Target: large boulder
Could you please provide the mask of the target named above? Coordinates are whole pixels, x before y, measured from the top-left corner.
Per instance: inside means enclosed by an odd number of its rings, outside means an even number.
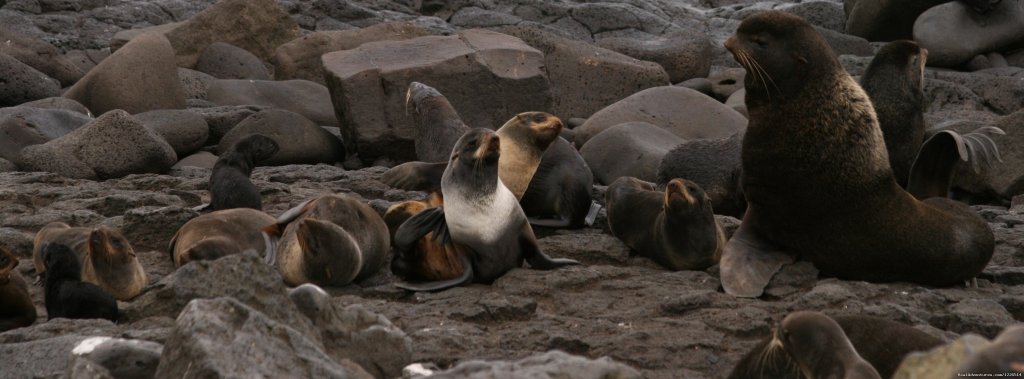
[[[255,105],[283,109],[300,114],[320,125],[327,126],[339,126],[331,100],[331,95],[326,87],[317,83],[305,80],[270,81],[258,80],[214,80],[207,89],[207,100],[219,106],[236,105]]]
[[[77,112],[65,110],[36,108],[28,106],[18,106],[0,109],[0,136],[0,157],[12,161],[17,161],[23,148],[33,145],[42,144],[65,135],[93,120],[92,118]]]
[[[475,360],[463,362],[449,370],[435,374],[429,377],[439,379],[452,379],[456,378],[469,379],[594,379],[626,379],[643,377],[638,371],[626,365],[616,362],[609,358],[605,357],[594,360],[582,357],[570,355],[560,351],[552,351],[545,353],[539,353],[515,362],[499,361],[490,362]]]
[[[77,101],[89,108],[93,114],[102,114],[114,109],[121,109],[133,114],[158,109],[185,109],[185,96],[179,80],[174,60],[174,53],[168,40],[161,35],[155,34],[144,34],[134,39],[109,57],[105,59],[67,91],[64,96]]]
[[[73,84],[86,73],[77,67],[69,57],[61,54],[57,48],[43,40],[10,30],[0,26],[0,53],[9,55],[46,75],[59,81],[61,86],[69,86]]]
[[[138,114],[134,116],[148,128],[162,137],[174,150],[178,157],[184,157],[203,147],[209,136],[209,127],[203,117],[188,110],[156,110]]]
[[[705,138],[726,138],[745,128],[747,120],[743,115],[706,95],[689,88],[673,86],[665,86],[647,89],[634,94],[599,111],[592,116],[582,125],[575,129],[575,144],[581,148],[589,139],[613,126],[627,122],[640,121],[660,126],[667,129],[676,135],[686,140]]]
[[[414,122],[405,105],[407,87],[412,80],[425,83],[443,92],[469,126],[497,128],[518,112],[551,109],[551,93],[544,71],[543,54],[514,37],[486,30],[468,30],[452,36],[430,36],[398,41],[386,41],[366,43],[354,49],[326,54],[322,58],[334,107],[342,126],[342,132],[347,148],[358,153],[364,161],[383,156],[406,160],[414,159]]]
[[[865,38],[871,41],[889,41],[901,39],[912,39],[915,20],[925,11],[937,5],[948,2],[950,0],[844,0],[844,8],[847,15],[845,31],[849,34]]]
[[[157,173],[166,172],[178,159],[172,147],[161,137],[148,129],[139,121],[123,110],[114,110],[102,115],[92,122],[77,129],[61,137],[40,145],[30,146],[22,150],[18,165],[25,170],[54,172],[71,178],[99,179],[118,178],[129,174],[144,173]]]
[[[220,107],[200,108],[193,108],[191,111],[198,114],[204,118],[209,127],[209,138],[206,145],[216,145],[225,134],[244,120],[250,116],[262,110],[264,107],[256,106],[218,106]]]
[[[58,82],[26,64],[5,53],[0,52],[0,78],[4,78],[0,82],[0,107],[12,106],[39,99],[60,95],[60,86]],[[1,40],[0,45],[4,45]]]
[[[708,76],[711,67],[712,51],[711,41],[707,33],[692,31],[687,33],[683,32],[674,33],[663,37],[652,36],[643,39],[624,37],[610,37],[599,40],[596,45],[641,60],[655,62],[663,67],[672,83],[677,83],[694,78],[703,78]]]
[[[325,84],[321,55],[331,52],[352,49],[368,42],[395,40],[403,40],[425,36],[434,35],[434,29],[422,26],[414,21],[382,23],[359,29],[331,31],[318,31],[301,37],[279,46],[276,50],[272,61],[276,66],[275,76],[278,80],[295,79],[303,79]]]
[[[544,53],[544,69],[550,81],[552,95],[554,99],[549,112],[563,119],[576,117],[587,118],[595,112],[638,91],[651,87],[668,85],[670,81],[665,69],[656,63],[638,60],[625,55],[580,41],[574,40],[535,28],[515,26],[498,29],[504,33],[515,36]]]
[[[980,15],[962,2],[956,1],[934,7],[921,14],[913,25],[913,39],[923,48],[928,50],[927,64],[931,66],[944,67],[956,67],[970,60],[979,54],[1009,50],[1024,43],[1024,0],[1002,0],[988,14]]]
[[[635,177],[653,183],[657,178],[657,169],[666,153],[686,141],[666,129],[644,122],[628,122],[611,127],[592,138],[580,149],[580,153],[592,171],[596,180],[605,185],[609,185],[620,177],[627,176]]]
[[[101,337],[93,337],[77,343],[71,354],[74,359],[86,359],[106,370],[115,378],[152,378],[155,373],[164,347],[158,343],[141,340],[131,340],[119,338]]]
[[[346,153],[345,148],[336,136],[299,114],[279,109],[268,109],[252,115],[241,122],[224,135],[218,145],[218,154],[222,154],[236,142],[248,135],[258,133],[273,139],[279,146],[278,153],[260,163],[263,165],[310,164],[324,163],[331,164],[345,160]]]
[[[271,79],[271,75],[268,69],[260,59],[248,51],[227,43],[215,42],[206,47],[198,59],[196,66],[196,70],[213,76],[220,79],[242,79],[265,80]]]
[[[268,60],[279,46],[300,36],[298,23],[273,0],[222,0],[183,22],[160,25],[140,30],[129,30],[116,33],[111,44],[115,50],[119,42],[129,38],[136,33],[155,32],[165,35],[173,47],[178,66],[192,68],[197,62],[201,53],[211,44],[217,42],[228,43],[251,52],[261,59]]]
[[[177,319],[176,325],[166,343],[156,374],[157,378],[186,377],[206,378],[243,377],[295,377],[352,379],[372,377],[351,363],[346,365],[334,361],[325,353],[320,343],[295,329],[289,324],[275,320],[233,298],[222,297],[210,300],[200,299],[190,302]]]

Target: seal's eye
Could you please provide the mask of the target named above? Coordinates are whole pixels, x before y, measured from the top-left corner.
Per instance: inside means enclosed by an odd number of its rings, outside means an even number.
[[[547,119],[544,115],[540,114],[536,115],[535,115],[533,119],[533,122],[536,123],[541,124],[539,123],[544,123]]]

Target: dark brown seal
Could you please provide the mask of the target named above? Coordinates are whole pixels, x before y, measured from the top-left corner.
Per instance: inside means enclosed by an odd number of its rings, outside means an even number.
[[[938,197],[920,201],[895,183],[882,134],[869,98],[845,71],[821,35],[803,19],[783,12],[769,11],[749,16],[725,45],[746,69],[746,101],[750,118],[742,149],[742,186],[749,205],[740,227],[726,246],[721,261],[721,280],[726,293],[747,297],[757,297],[777,270],[796,256],[814,263],[821,273],[845,279],[881,282],[904,281],[940,286],[960,283],[976,276],[986,266],[994,251],[993,233],[984,220],[964,204]],[[948,189],[950,176],[922,175],[917,185],[935,194]],[[952,172],[953,166],[933,167],[919,158],[915,163],[928,173]],[[949,163],[966,156],[957,148],[942,150]]]
[[[379,271],[385,262],[390,246],[387,227],[379,214],[367,205],[348,194],[320,196],[302,203],[281,215],[274,224],[264,227],[263,231],[273,238],[266,259],[268,264],[276,265],[288,285],[295,286],[310,282],[322,286],[342,286],[365,279]]]
[[[250,250],[260,252],[265,252],[266,244],[261,228],[267,225],[275,223],[276,219],[259,210],[247,208],[234,208],[204,214],[190,220],[181,227],[172,238],[168,246],[168,251],[176,267],[180,267],[194,260],[212,260],[225,256],[244,252]]]
[[[35,307],[28,289],[28,284],[17,270],[18,258],[8,250],[0,247],[0,332],[31,325],[35,322],[37,315]]]
[[[36,272],[42,274],[46,272],[47,268],[43,254],[43,246],[49,243],[55,243],[67,246],[76,254],[80,262],[81,271],[81,280],[98,286],[119,300],[126,301],[141,293],[148,283],[148,277],[128,240],[117,230],[104,227],[93,228],[79,227],[71,227],[64,223],[54,222],[43,227],[36,235],[34,242],[33,255]]]
[[[928,52],[912,41],[900,40],[886,44],[879,50],[860,79],[860,84],[871,100],[876,113],[879,125],[883,133],[891,167],[898,184],[905,188],[911,167],[925,138],[926,125],[923,114],[926,107],[923,83],[924,70]]]
[[[462,276],[454,279],[421,283],[398,283],[398,287],[416,291],[440,290],[472,282],[490,283],[510,270],[521,266],[524,260],[534,269],[551,269],[579,263],[568,259],[551,259],[543,253],[528,221],[514,194],[503,184],[498,175],[501,138],[489,129],[478,128],[471,130],[460,138],[452,152],[442,180],[443,206],[422,211],[405,221],[395,233],[395,260],[406,260],[421,239],[430,232],[442,244],[458,244],[466,248],[467,254],[460,254],[463,270]],[[406,272],[394,272],[403,279],[408,276]]]
[[[621,240],[639,255],[647,257],[672,270],[702,270],[718,262],[725,240],[724,233],[715,219],[710,200],[700,187],[693,183],[678,178],[670,181],[664,191],[656,191],[654,184],[630,177],[621,177],[610,185],[605,195],[605,203],[608,209],[608,224],[612,234]]]
[[[271,157],[278,152],[279,146],[273,139],[259,134],[253,134],[239,140],[220,156],[213,167],[209,182],[209,186],[211,193],[211,203],[205,210],[213,211],[236,208],[262,209],[262,199],[258,188],[251,182],[250,177],[256,164]]]

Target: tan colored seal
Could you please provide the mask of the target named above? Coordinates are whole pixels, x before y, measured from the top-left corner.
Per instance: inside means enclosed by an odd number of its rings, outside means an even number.
[[[167,249],[176,267],[180,267],[188,262],[196,260],[212,260],[225,256],[250,250],[260,252],[265,252],[266,244],[261,228],[267,225],[275,223],[276,219],[259,210],[248,208],[234,208],[204,214],[190,220],[182,226],[172,238]]]
[[[104,227],[93,228],[75,227],[59,222],[54,222],[43,227],[36,235],[34,240],[33,257],[37,273],[43,274],[46,270],[42,253],[43,246],[49,243],[55,243],[67,246],[76,254],[81,262],[81,281],[95,284],[119,300],[126,301],[138,295],[148,285],[148,277],[128,240],[117,230]]]

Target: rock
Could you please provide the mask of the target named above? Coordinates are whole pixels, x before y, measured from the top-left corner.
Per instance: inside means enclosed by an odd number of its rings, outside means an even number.
[[[596,45],[641,60],[655,62],[664,68],[672,83],[677,83],[690,79],[707,77],[710,71],[712,50],[710,38],[703,32],[691,31],[674,33],[663,37],[652,36],[643,40],[624,37],[612,37],[599,40]]]
[[[992,344],[968,358],[956,369],[956,373],[968,373],[987,376],[1020,376],[1024,371],[1024,325],[1017,324],[1009,326],[1000,333],[998,337],[993,340]]]
[[[846,17],[842,6],[836,2],[828,1],[807,1],[802,3],[792,4],[787,4],[776,9],[800,16],[810,24],[840,33],[845,33]]]
[[[107,369],[96,363],[88,359],[75,357],[64,374],[67,379],[115,379]]]
[[[712,86],[711,90],[712,96],[720,101],[725,101],[734,93],[739,90],[744,88],[744,81],[746,73],[745,69],[741,68],[725,68],[723,69],[715,70],[708,78]]]
[[[914,39],[913,30],[917,17],[933,6],[948,2],[950,0],[906,0],[902,1],[888,0],[844,0],[847,17],[845,30],[849,34],[873,41],[891,41],[901,39]]]
[[[91,49],[85,50],[77,49],[66,52],[63,56],[68,62],[76,68],[74,69],[82,74],[75,81],[75,82],[90,71],[104,59],[110,55],[110,50],[108,49],[99,50],[95,49]],[[121,42],[121,45],[128,42],[126,41]]]
[[[279,80],[294,79],[304,79],[326,85],[321,56],[330,52],[353,49],[367,42],[394,40],[403,40],[435,34],[432,29],[421,25],[415,21],[403,21],[378,24],[364,28],[351,30],[328,31],[311,33],[283,44],[276,49],[272,62],[276,67],[275,78]]]
[[[122,231],[136,249],[148,249],[161,250],[165,248],[178,229],[189,220],[198,216],[198,212],[189,207],[177,206],[146,206],[128,210],[124,214],[124,219],[122,223]]]
[[[76,344],[90,337],[75,333],[66,335],[20,342],[0,344],[0,353],[5,359],[4,371],[0,376],[7,378],[48,377],[58,377],[65,372],[70,362],[71,353]]]
[[[20,104],[23,106],[44,109],[72,111],[87,116],[92,117],[92,113],[83,105],[74,100],[63,97],[50,97]]]
[[[0,135],[4,135],[0,140],[0,157],[12,161],[17,161],[23,148],[33,145],[42,144],[65,135],[90,122],[92,118],[76,112],[61,110],[44,109],[24,106],[0,108]]]
[[[155,110],[134,115],[136,119],[143,123],[147,128],[159,135],[173,148],[178,157],[184,157],[204,146],[209,136],[209,127],[203,117],[193,112],[186,110]]]
[[[923,48],[928,49],[927,65],[939,67],[956,67],[968,61],[979,54],[1002,51],[1021,44],[1024,40],[1024,4],[1019,0],[1006,0],[996,3],[990,13],[980,16],[962,2],[950,2],[936,6],[922,13],[913,25],[913,39]]]
[[[222,154],[237,141],[250,134],[258,133],[274,139],[279,146],[279,151],[270,158],[261,162],[262,165],[308,164],[325,163],[331,164],[345,160],[346,152],[341,142],[332,134],[299,114],[279,109],[268,109],[257,113],[245,119],[225,134],[218,145],[218,154]]]
[[[199,99],[203,100],[207,99],[208,93],[208,89],[213,82],[218,79],[205,73],[199,71],[183,68],[178,68],[178,76],[187,100],[195,99]]]
[[[155,377],[276,377],[367,378],[371,376],[355,367],[347,367],[335,362],[323,352],[322,345],[285,323],[273,319],[233,298],[223,297],[214,299],[198,299],[190,302],[177,319],[175,327],[165,346]]]
[[[818,31],[830,46],[836,55],[846,55],[869,56],[873,56],[875,52],[874,50],[866,39],[819,27],[814,28]]]
[[[702,93],[709,96],[712,96],[712,82],[707,78],[693,78],[674,85],[692,89]]]
[[[0,172],[10,172],[17,171],[18,169],[17,165],[10,161],[6,159],[0,158]]]
[[[892,379],[939,378],[949,378],[954,376],[956,368],[966,361],[970,355],[982,350],[992,343],[986,339],[974,334],[966,334],[947,345],[941,346],[926,352],[917,352],[907,355],[893,375]]]
[[[4,80],[0,81],[0,107],[19,105],[25,102],[60,95],[60,86],[58,82],[35,69],[4,53],[0,52],[0,75]]]
[[[444,94],[468,126],[497,128],[515,114],[526,110],[550,109],[551,93],[543,69],[543,55],[516,38],[485,30],[468,30],[452,36],[431,36],[399,41],[386,41],[366,43],[354,49],[325,54],[323,62],[334,108],[338,115],[347,150],[354,152],[358,146],[358,154],[365,162],[384,155],[399,160],[414,159],[413,119],[405,110],[405,97],[408,84],[414,80],[428,84]]]
[[[476,379],[556,379],[604,379],[611,378],[622,379],[643,377],[634,369],[605,357],[594,360],[567,354],[560,351],[551,351],[546,353],[540,353],[515,362],[508,362],[502,361],[490,362],[474,360],[463,362],[449,370],[434,374],[430,378],[443,379],[465,378]]]
[[[185,96],[178,78],[170,43],[163,36],[155,34],[145,34],[134,39],[109,57],[105,59],[67,91],[64,96],[79,102],[91,110],[93,114],[102,114],[114,109],[122,109],[132,114],[158,109],[185,109]]]
[[[1016,322],[1011,314],[1001,305],[993,300],[966,299],[949,307],[949,314],[937,315],[930,320],[931,324],[942,329],[960,333],[972,333],[979,334],[988,338],[994,338],[1005,327]]]
[[[314,285],[307,284],[290,291],[289,296],[303,313],[312,320],[314,324],[321,332],[327,354],[338,360],[349,359],[358,364],[376,378],[394,378],[401,375],[402,368],[411,363],[412,349],[412,341],[402,330],[393,325],[387,318],[367,310],[359,304],[346,306],[332,301],[328,294]]]
[[[95,120],[61,137],[43,144],[30,146],[22,150],[18,165],[27,170],[54,172],[70,178],[105,179],[122,177],[129,174],[163,172],[170,168],[177,160],[174,150],[162,138],[145,128],[143,124],[122,110],[115,110],[104,114]]]
[[[451,16],[450,21],[451,24],[462,28],[489,28],[502,26],[515,25],[523,21],[521,18],[511,14],[484,9],[474,6],[470,6],[459,9],[456,13]]]
[[[240,79],[269,80],[273,77],[262,61],[250,52],[227,43],[215,42],[206,47],[196,63],[195,69],[220,79]]]
[[[258,106],[218,106],[220,107],[200,108],[190,109],[191,111],[200,115],[205,119],[209,128],[209,137],[206,145],[216,145],[226,133],[236,126],[242,121],[252,115],[260,111],[265,108]]]
[[[104,368],[113,378],[152,378],[156,372],[163,348],[162,344],[146,341],[104,337],[93,337],[77,343],[71,353],[74,357],[87,359]]]
[[[331,95],[326,86],[304,80],[271,81],[267,80],[217,80],[212,82],[208,88],[206,99],[219,106],[236,105],[264,106],[270,108],[277,108],[297,113],[323,126],[340,126],[331,101]]]
[[[544,64],[543,68],[551,84],[551,94],[553,99],[549,112],[555,114],[564,119],[576,117],[587,118],[599,110],[636,92],[648,88],[670,84],[668,75],[662,67],[656,63],[642,61],[580,41],[570,39],[535,28],[517,26],[500,28],[501,32],[518,37],[543,53]],[[462,109],[456,106],[461,114]]]
[[[740,186],[742,134],[738,133],[726,139],[697,139],[686,141],[672,148],[663,158],[658,168],[656,183],[665,184],[676,178],[686,179],[699,185],[711,201],[713,210],[716,214],[742,217],[746,209],[746,202]]]
[[[261,59],[268,60],[278,46],[299,37],[299,28],[295,21],[272,0],[222,0],[183,22],[161,25],[137,31],[125,31],[115,35],[115,39],[130,38],[131,33],[156,32],[165,35],[174,48],[177,66],[191,68],[195,66],[201,53],[211,44],[217,42],[229,43],[252,53]],[[116,48],[116,43],[112,42],[112,48]]]
[[[995,162],[989,167],[983,167],[980,173],[973,172],[969,165],[962,165],[954,177],[954,185],[976,194],[993,193],[1008,199],[1018,194],[1024,193],[1024,131],[1020,127],[1024,122],[1024,109],[1003,117],[993,124],[1005,131],[1006,135],[991,135],[998,148],[1002,162]],[[937,125],[943,129],[952,129],[960,133],[968,133],[988,123],[962,122]]]
[[[204,299],[228,296],[255,309],[270,318],[284,324],[308,336],[320,336],[309,319],[305,317],[287,297],[287,290],[279,273],[273,268],[265,264],[259,256],[251,252],[230,255],[216,260],[198,261],[182,266],[153,285],[153,289],[144,293],[125,306],[122,311],[129,320],[138,320],[155,316],[177,316],[192,299]]]
[[[591,169],[597,182],[607,185],[624,176],[635,177],[652,183],[657,180],[657,170],[663,158],[669,151],[686,140],[661,127],[645,122],[625,122],[603,131],[587,141],[580,150],[581,155]]]
[[[703,94],[688,88],[673,86],[664,86],[644,90],[602,109],[589,118],[586,123],[575,129],[575,144],[581,148],[587,141],[610,127],[627,122],[640,121],[656,125],[666,129],[685,140],[704,138],[726,138],[745,128],[747,119],[736,111]]]
[[[207,151],[199,151],[180,160],[171,168],[173,169],[179,169],[183,167],[195,167],[208,169],[212,169],[219,157]]]
[[[60,50],[43,40],[1,27],[0,28],[0,53],[8,55],[29,66],[51,78],[55,79],[60,83],[58,87],[72,85],[84,75],[86,71],[80,69],[67,57],[61,54]]]
[[[539,239],[538,244],[544,252],[550,256],[575,259],[585,264],[602,265],[610,264],[615,265],[625,265],[630,260],[630,248],[617,238],[607,234],[569,234],[567,235],[555,235]]]

